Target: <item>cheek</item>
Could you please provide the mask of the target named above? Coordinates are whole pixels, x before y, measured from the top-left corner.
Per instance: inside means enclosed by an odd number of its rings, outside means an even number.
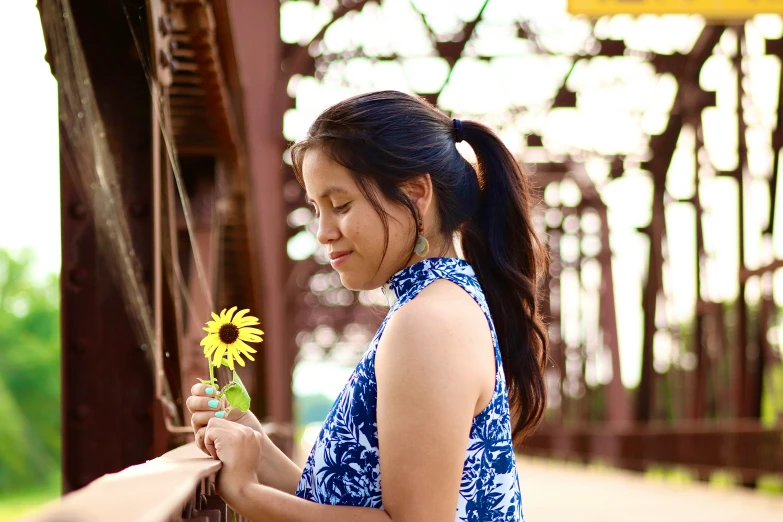
[[[360,212],[356,212],[346,217],[343,226],[344,235],[346,235],[355,246],[365,252],[371,251],[374,243],[378,242],[378,236],[382,243],[383,235],[383,226],[380,220],[374,213],[370,213],[366,211]]]

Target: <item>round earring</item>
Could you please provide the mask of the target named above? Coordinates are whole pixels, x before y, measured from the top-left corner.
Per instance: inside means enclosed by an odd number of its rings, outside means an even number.
[[[428,240],[422,235],[423,229],[423,225],[420,223],[418,227],[418,234],[415,245],[414,251],[418,256],[422,257],[426,257],[429,252],[429,248],[430,248]]]

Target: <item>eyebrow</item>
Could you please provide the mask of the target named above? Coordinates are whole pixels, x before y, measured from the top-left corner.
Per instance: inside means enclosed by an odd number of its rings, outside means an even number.
[[[348,194],[348,191],[339,187],[333,186],[331,187],[327,187],[322,193],[319,199],[323,199],[335,194]],[[305,198],[308,203],[312,204],[313,200],[308,197],[310,196],[305,195]]]

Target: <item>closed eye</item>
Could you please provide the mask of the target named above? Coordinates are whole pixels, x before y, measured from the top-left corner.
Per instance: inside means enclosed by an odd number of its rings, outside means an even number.
[[[342,205],[332,208],[337,213],[342,213],[346,211],[350,203],[347,203]]]

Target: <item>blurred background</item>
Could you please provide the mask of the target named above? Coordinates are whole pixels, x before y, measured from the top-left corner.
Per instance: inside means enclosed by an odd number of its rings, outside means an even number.
[[[537,191],[536,220],[553,262],[542,286],[551,342],[550,403],[545,423],[519,452],[524,497],[543,519],[557,519],[544,500],[562,484],[638,484],[636,495],[660,506],[671,501],[649,479],[690,487],[720,488],[721,495],[698,497],[703,505],[741,491],[743,506],[783,498],[783,233],[777,188],[781,148],[783,22],[777,2],[702,1],[670,2],[479,0],[258,0],[165,1],[13,0],[0,3],[2,187],[0,191],[0,461],[0,521],[107,474],[160,455],[188,440],[183,397],[207,368],[197,343],[210,312],[236,305],[260,316],[265,336],[258,361],[240,372],[253,397],[253,409],[288,453],[303,461],[323,420],[389,307],[382,293],[346,291],[315,238],[315,221],[291,172],[288,149],[323,109],[353,94],[386,88],[419,94],[453,117],[482,121],[495,129],[524,166]]]

